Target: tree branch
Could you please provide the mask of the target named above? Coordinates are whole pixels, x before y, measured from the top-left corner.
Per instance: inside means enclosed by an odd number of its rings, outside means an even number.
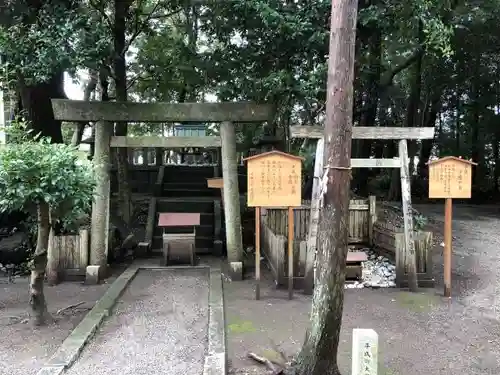
[[[89,3],[92,7],[93,8],[98,11],[103,18],[104,20],[107,24],[109,28],[112,28],[112,22],[108,15],[106,14],[105,9],[105,8],[101,2],[101,4],[97,4],[100,2],[97,0],[89,0]]]
[[[425,48],[423,46],[419,46],[403,63],[397,66],[393,69],[385,73],[382,77],[379,84],[379,91],[381,87],[384,90],[388,87],[392,85],[394,77],[398,74],[404,70],[408,68],[414,63],[421,57],[422,57],[425,52]]]
[[[172,12],[167,14],[157,15],[155,17],[155,13],[159,7],[161,3],[156,3],[153,9],[146,17],[142,22],[137,22],[135,29],[129,40],[126,44],[124,49],[122,52],[122,56],[126,53],[132,44],[136,39],[144,30],[152,19],[165,18],[170,17],[181,12],[184,8],[180,8]]]

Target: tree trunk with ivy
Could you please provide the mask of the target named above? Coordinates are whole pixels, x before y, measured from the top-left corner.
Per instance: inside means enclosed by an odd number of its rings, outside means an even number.
[[[18,84],[18,89],[20,102],[18,104],[18,112],[25,118],[28,123],[28,130],[32,131],[32,135],[40,134],[41,136],[50,137],[52,142],[59,143],[63,142],[61,127],[61,121],[55,120],[52,106],[51,99],[57,99],[66,98],[63,87],[64,81],[63,76],[63,72],[56,72],[45,82],[29,85],[25,84],[23,77],[19,77]]]
[[[34,325],[41,325],[45,324],[50,316],[48,312],[44,294],[44,284],[45,272],[47,264],[47,258],[49,241],[50,227],[50,210],[48,204],[44,203],[40,203],[38,206],[38,211],[37,220],[38,230],[36,248],[32,262],[30,284],[30,305],[33,313],[32,318]]]
[[[91,69],[89,71],[89,78],[85,86],[83,101],[90,101],[97,87],[98,79],[98,71]],[[77,122],[71,140],[71,144],[75,146],[79,146],[82,140],[83,135],[85,128],[88,123]]]
[[[350,188],[350,163],[352,130],[353,86],[355,50],[355,34],[358,0],[333,0],[332,5],[328,73],[326,117],[324,136],[325,142],[325,170],[320,183],[321,207],[316,263],[316,272],[311,315],[311,326],[294,368],[296,375],[335,375],[340,374],[337,363],[337,355],[342,318],[344,297],[344,288],[348,242],[348,215]]]
[[[127,88],[126,65],[125,55],[126,51],[126,17],[132,2],[127,0],[114,0],[114,8],[115,16],[113,29],[114,37],[114,65],[113,63],[116,96],[116,100],[122,102],[127,102]],[[132,210],[131,205],[132,203],[129,182],[129,172],[128,153],[127,148],[120,148],[115,150],[117,169],[119,209],[122,218],[127,225],[130,225]],[[115,136],[126,136],[128,131],[128,127],[126,122],[117,122],[115,129]]]

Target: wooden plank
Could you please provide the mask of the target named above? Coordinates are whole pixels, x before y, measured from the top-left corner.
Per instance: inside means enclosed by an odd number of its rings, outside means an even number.
[[[148,211],[148,215],[145,232],[145,242],[149,243],[150,246],[152,246],[154,231],[155,224],[156,208],[157,199],[156,197],[152,197],[149,202]]]
[[[417,279],[415,246],[414,241],[411,195],[411,183],[409,173],[409,160],[406,140],[401,140],[399,143],[399,155],[401,162],[401,173],[400,171],[401,179],[402,205],[404,221],[404,226],[405,254],[400,254],[396,253],[397,267],[401,268],[402,265],[408,269],[409,289],[414,292],[418,288]],[[404,267],[401,274],[404,274]],[[397,273],[402,271],[397,269]],[[402,256],[403,261],[400,260]]]
[[[120,136],[112,136],[110,144],[111,147],[126,148],[133,148],[145,146],[167,148],[193,148],[197,147],[202,148],[221,147],[221,138],[217,136],[191,137],[169,137],[147,136],[132,137]]]
[[[372,246],[373,244],[373,227],[377,220],[376,200],[376,196],[371,195],[373,196],[369,196],[369,212],[368,227],[368,231],[369,245]]]
[[[225,121],[240,122],[261,122],[271,120],[274,113],[274,106],[267,104],[259,104],[244,102],[200,103],[146,103],[81,101],[61,99],[51,99],[55,118],[64,121],[101,121],[154,122],[182,122],[186,121],[201,122],[221,122]]]
[[[368,257],[366,253],[362,251],[355,251],[357,252],[352,251],[348,251],[347,255],[346,262],[352,263],[353,262],[363,262],[368,260]]]
[[[320,179],[322,179],[324,158],[324,139],[320,138],[317,143],[315,159],[312,196],[310,211],[309,228],[307,238],[307,248],[305,268],[305,288],[304,292],[307,294],[312,294],[314,286],[315,274],[315,263],[319,220],[320,210]]]
[[[354,200],[351,200],[349,206],[349,210],[358,211],[365,211],[369,210],[369,204],[364,202],[364,200],[360,201],[364,203],[358,203]],[[311,204],[304,204],[300,206],[296,207],[294,207],[294,210],[306,210],[311,208],[313,204],[311,200]],[[266,207],[267,210],[285,210],[289,208],[286,206],[273,206],[271,207]],[[314,187],[314,181],[313,183],[313,189]]]
[[[173,227],[196,226],[200,225],[200,213],[189,213],[167,212],[163,213],[159,213],[158,222],[158,227]]]
[[[369,209],[369,204],[365,203],[359,203],[351,202],[349,205],[349,210],[352,211],[368,211]]]
[[[90,238],[88,229],[83,229],[79,231],[79,266],[78,268],[85,270],[88,265],[89,259],[89,240]]]
[[[353,127],[352,139],[384,139],[388,140],[415,139],[430,139],[434,138],[434,127],[424,127],[420,128],[414,127],[411,128],[407,127]],[[290,133],[292,138],[306,138],[319,139],[323,138],[324,128],[320,126],[291,126]]]
[[[354,168],[400,168],[400,163],[399,158],[387,159],[370,159],[353,158],[351,161],[351,167]]]

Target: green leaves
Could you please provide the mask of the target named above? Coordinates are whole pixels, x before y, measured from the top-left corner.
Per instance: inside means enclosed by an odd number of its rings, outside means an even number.
[[[46,138],[38,141],[31,141],[15,144],[9,144],[0,149],[0,210],[5,211],[24,209],[42,202],[48,203],[52,211],[62,214],[67,212],[60,212],[61,208],[75,212],[82,211],[86,212],[90,211],[96,181],[93,167],[90,162],[80,159],[76,148],[63,144],[51,144]]]
[[[55,72],[63,70],[73,71],[77,68],[84,66],[96,66],[103,57],[110,55],[110,34],[106,29],[99,13],[92,8],[87,8],[81,5],[69,7],[66,2],[45,2],[39,9],[24,8],[20,12],[13,15],[17,22],[0,25],[0,49],[3,55],[3,74],[8,80],[17,79],[21,74],[27,85],[47,81]]]

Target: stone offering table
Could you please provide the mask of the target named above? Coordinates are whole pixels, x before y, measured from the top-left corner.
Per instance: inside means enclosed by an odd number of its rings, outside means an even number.
[[[200,225],[200,213],[159,213],[158,226],[163,228],[163,266],[167,266],[172,261],[183,263],[190,263],[193,267],[195,264],[195,250],[196,226]],[[177,233],[168,232],[174,227],[190,230],[189,232]]]
[[[346,264],[346,279],[350,279],[361,280],[362,278],[362,262],[363,262],[369,259],[366,253],[362,251],[349,251],[347,255]]]

